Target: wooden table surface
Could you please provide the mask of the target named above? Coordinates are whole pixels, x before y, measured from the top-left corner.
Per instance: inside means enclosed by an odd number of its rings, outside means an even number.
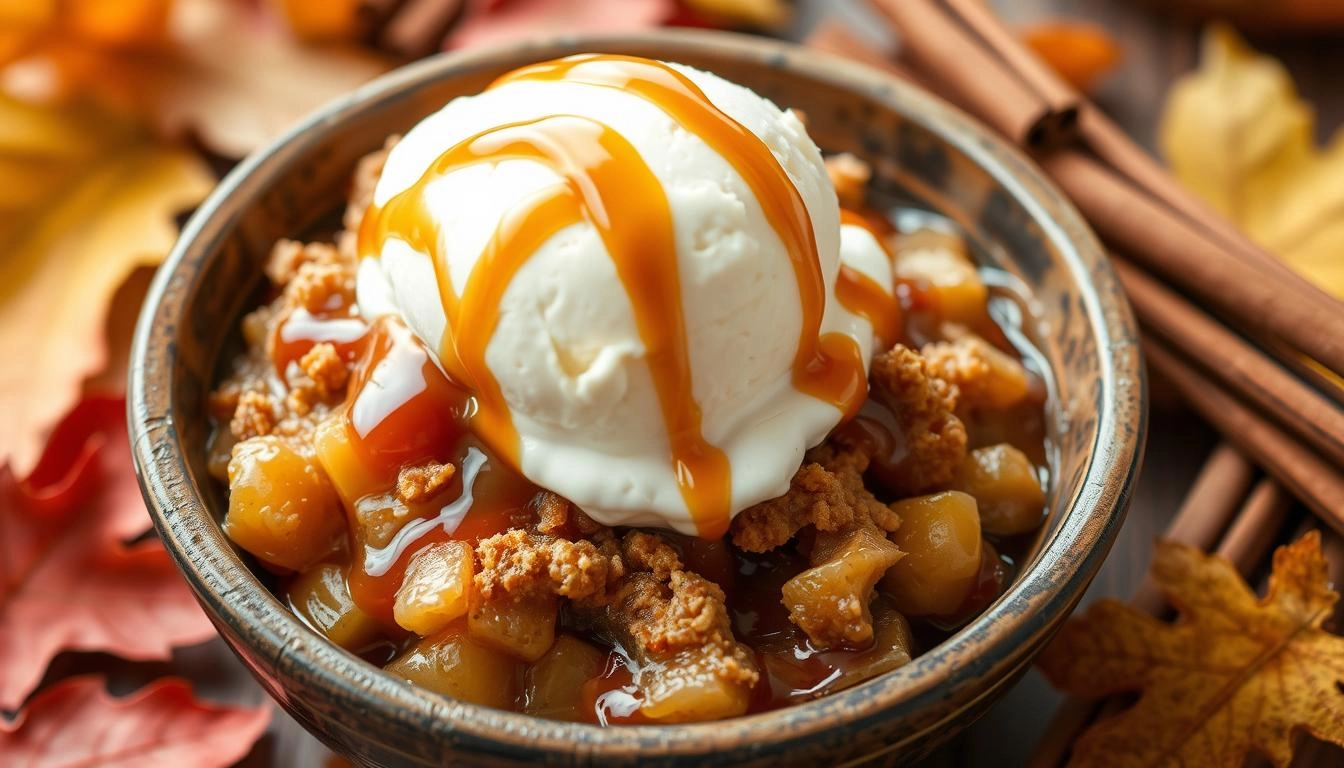
[[[1198,28],[1178,23],[1137,0],[993,0],[993,4],[1011,21],[1024,22],[1053,17],[1088,19],[1103,25],[1124,47],[1125,63],[1099,88],[1097,99],[1138,141],[1151,148],[1163,99],[1170,80],[1193,67],[1197,56]],[[1156,395],[1144,469],[1126,522],[1104,566],[1084,600],[1084,605],[1103,596],[1127,597],[1137,585],[1147,567],[1153,541],[1181,501],[1184,491],[1217,437],[1208,428],[1158,391]],[[1034,670],[978,722],[923,763],[928,766],[1022,766],[1060,700]],[[1294,75],[1304,96],[1317,105],[1322,139],[1344,118],[1344,43],[1336,40],[1253,40],[1260,47],[1282,58]],[[138,666],[123,682],[131,686],[146,674],[181,673],[193,678],[202,694],[246,704],[264,701],[264,696],[219,640],[179,652],[169,665]],[[327,764],[331,755],[284,714],[278,711],[270,731],[243,765],[313,768]],[[862,22],[861,0],[800,0],[800,13],[789,35],[801,38],[821,18],[832,14]],[[62,675],[90,663],[68,655],[59,659],[53,672]]]

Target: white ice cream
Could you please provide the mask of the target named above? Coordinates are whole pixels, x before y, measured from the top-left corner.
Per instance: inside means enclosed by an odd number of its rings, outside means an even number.
[[[703,437],[726,453],[731,465],[731,513],[784,493],[807,448],[820,442],[842,417],[835,407],[794,390],[790,377],[802,320],[797,283],[785,249],[747,185],[731,164],[651,102],[620,90],[568,82],[521,81],[455,100],[414,127],[392,150],[374,197],[378,206],[411,185],[451,146],[487,128],[559,113],[588,117],[609,125],[635,147],[666,190],[673,217],[695,397],[703,413]],[[533,482],[561,494],[606,525],[652,525],[696,532],[669,460],[669,441],[628,300],[597,230],[585,222],[565,228],[532,254],[503,295],[498,326],[486,350],[486,363],[502,389],[520,438],[520,470]],[[859,341],[866,366],[875,341],[869,323],[845,310],[833,296],[840,258],[884,285],[891,285],[891,266],[871,234],[857,227],[840,227],[836,197],[818,151],[798,119],[749,90],[704,72],[678,66],[717,107],[759,137],[786,171],[810,211],[828,298],[821,332],[842,331]],[[500,218],[526,197],[561,180],[550,168],[527,160],[508,160],[456,170],[427,187],[428,208],[443,224],[448,271],[459,294]],[[397,313],[435,350],[442,343],[446,322],[429,257],[399,240],[389,240],[379,258],[365,258],[359,270],[358,296],[365,314]]]

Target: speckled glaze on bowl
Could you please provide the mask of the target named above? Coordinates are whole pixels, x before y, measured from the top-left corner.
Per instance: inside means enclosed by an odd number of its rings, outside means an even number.
[[[912,760],[969,723],[1014,681],[1079,599],[1109,548],[1121,520],[1138,463],[1145,423],[1144,382],[1132,318],[1100,247],[1077,213],[1026,159],[952,108],[876,71],[786,44],[720,33],[666,31],[642,35],[560,40],[430,59],[393,73],[330,105],[234,171],[192,219],[151,289],[134,345],[129,403],[130,430],[143,492],[161,537],[222,635],[272,696],[293,716],[339,752],[372,765],[740,765],[896,763]],[[679,61],[717,73],[807,114],[811,133],[825,151],[851,151],[873,164],[878,185],[904,194],[960,223],[989,260],[1021,279],[1038,300],[1023,327],[1051,367],[1048,433],[1054,448],[1048,522],[1016,583],[989,610],[949,639],[907,665],[855,688],[792,708],[708,724],[601,728],[543,720],[465,703],[411,687],[326,641],[306,627],[277,600],[220,531],[224,492],[206,473],[207,394],[238,337],[237,320],[257,301],[261,262],[276,238],[300,236],[339,209],[355,161],[457,95],[479,91],[498,73],[525,63],[586,51],[619,52]]]

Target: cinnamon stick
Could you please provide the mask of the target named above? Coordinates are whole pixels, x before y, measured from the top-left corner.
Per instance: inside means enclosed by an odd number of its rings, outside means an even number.
[[[1163,534],[1163,538],[1182,543],[1207,551],[1214,546],[1250,489],[1256,469],[1236,448],[1226,442],[1220,442],[1211,452]],[[1137,609],[1156,616],[1162,612],[1166,603],[1151,576],[1146,576],[1131,598],[1130,604]]]
[[[1281,339],[1335,371],[1344,371],[1344,308],[1326,312],[1317,297],[1284,278],[1281,273],[1230,257],[1181,217],[1123,180],[1119,175],[1077,150],[1062,150],[1040,157],[1041,164],[1089,219],[1100,235],[1131,259],[1225,315],[1245,321],[1251,328]]]
[[[1249,498],[1236,516],[1216,551],[1234,565],[1242,575],[1250,574],[1269,553],[1291,505],[1292,499],[1278,482],[1271,478],[1264,478],[1256,484]]]
[[[1261,351],[1201,312],[1139,269],[1117,258],[1113,264],[1141,323],[1205,368],[1216,371],[1217,379],[1231,391],[1259,408],[1340,468],[1344,468],[1344,411],[1276,364]]]
[[[1058,116],[1047,101],[1034,91],[1022,80],[1012,75],[978,42],[976,37],[933,0],[872,0],[872,4],[895,25],[900,33],[901,55],[918,75],[941,95],[969,109],[1001,133],[1024,145],[1040,146],[1057,133]]]
[[[1326,523],[1337,530],[1344,531],[1344,479],[1331,466],[1225,391],[1221,386],[1183,361],[1163,342],[1145,334],[1143,341],[1149,364],[1171,382],[1189,404],[1220,431],[1226,439],[1235,444],[1306,504]]]
[[[942,0],[955,19],[961,22],[979,38],[985,47],[1002,60],[1008,71],[1019,79],[1047,105],[1051,114],[1051,124],[1047,127],[1054,132],[1053,143],[1073,136],[1083,99],[1077,91],[1060,77],[1038,56],[1023,44],[1016,33],[1007,27],[983,0]]]
[[[1091,105],[1083,105],[1079,124],[1085,140],[1096,145],[1099,156],[1125,169],[1120,172],[1076,149],[1053,152],[1038,157],[1046,171],[1067,191],[1100,233],[1151,269],[1229,317],[1242,319],[1251,333],[1284,365],[1300,371],[1303,352],[1333,371],[1344,374],[1344,306],[1250,243],[1234,226],[1191,197]],[[1003,70],[1006,61],[977,49],[977,39],[932,0],[871,0],[902,32],[902,57],[914,67],[916,77],[974,113],[1010,138],[1026,145],[1025,126],[1051,111],[1045,101]],[[827,50],[867,63],[881,62],[883,56],[852,35],[841,42],[828,41]],[[1329,394],[1344,401],[1344,390],[1329,385]]]

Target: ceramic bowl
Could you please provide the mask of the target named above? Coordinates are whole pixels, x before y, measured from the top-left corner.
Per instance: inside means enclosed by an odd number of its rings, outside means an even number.
[[[1145,424],[1144,383],[1133,320],[1101,248],[1076,211],[1028,160],[951,106],[876,71],[788,44],[720,33],[667,31],[618,37],[570,38],[435,58],[398,70],[331,104],[232,172],[192,218],[154,284],[137,330],[129,398],[130,429],[143,492],[161,537],[224,639],[283,708],[338,752],[371,765],[741,765],[894,763],[912,760],[969,723],[1012,684],[1082,596],[1119,528],[1138,464]],[[303,236],[335,218],[356,160],[456,96],[481,91],[497,74],[526,63],[587,51],[625,53],[684,62],[746,85],[774,101],[805,111],[813,137],[824,150],[853,152],[873,164],[876,186],[950,217],[966,231],[981,256],[1020,280],[1034,296],[1022,326],[1049,366],[1048,432],[1052,458],[1048,521],[1013,586],[981,616],[910,664],[851,689],[791,708],[707,724],[603,728],[544,720],[466,703],[412,687],[329,643],[289,612],[220,531],[226,492],[206,474],[207,394],[238,344],[238,319],[259,301],[263,260],[276,238]]]

